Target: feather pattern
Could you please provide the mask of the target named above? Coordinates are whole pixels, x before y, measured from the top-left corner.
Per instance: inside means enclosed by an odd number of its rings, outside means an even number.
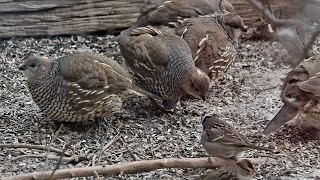
[[[216,17],[200,17],[198,18],[194,18],[188,19],[183,22],[182,27],[178,32],[181,37],[188,43],[192,51],[194,61],[197,67],[206,73],[212,81],[220,77],[230,66],[234,60],[236,51],[233,41]]]
[[[105,57],[99,55],[88,53],[77,53],[60,58],[51,62],[50,68],[48,68],[44,65],[42,65],[43,62],[40,57],[32,57],[26,60],[23,66],[25,67],[32,62],[38,64],[39,68],[47,68],[43,75],[35,70],[34,75],[41,77],[33,81],[28,81],[28,86],[34,100],[41,110],[52,119],[57,121],[78,122],[90,120],[93,120],[98,117],[104,117],[120,110],[122,105],[121,94],[129,89],[132,83],[128,72],[124,69],[116,62]],[[28,71],[32,70],[32,68],[28,66]]]

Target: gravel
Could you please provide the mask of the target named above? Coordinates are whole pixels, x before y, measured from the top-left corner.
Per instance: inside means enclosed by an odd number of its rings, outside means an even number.
[[[313,180],[320,175],[320,145],[319,141],[300,136],[301,129],[287,125],[274,134],[266,136],[261,133],[268,122],[277,112],[282,105],[280,98],[281,80],[290,69],[286,64],[291,60],[279,44],[275,42],[248,41],[240,43],[236,61],[227,73],[223,79],[219,80],[215,86],[210,89],[206,102],[195,99],[184,100],[173,114],[163,114],[149,107],[149,102],[147,98],[132,98],[125,103],[123,111],[100,122],[100,132],[95,123],[78,124],[56,123],[49,121],[40,111],[33,101],[26,85],[25,79],[18,70],[23,57],[30,53],[55,58],[64,56],[75,51],[88,51],[100,53],[114,58],[122,64],[122,58],[115,55],[119,53],[118,44],[111,41],[112,36],[88,36],[15,39],[3,40],[0,44],[0,144],[23,143],[38,145],[46,145],[61,149],[68,145],[68,153],[87,156],[87,160],[76,163],[62,163],[60,169],[65,168],[93,166],[93,164],[106,165],[133,161],[177,157],[208,157],[199,142],[202,129],[201,122],[201,115],[205,112],[215,112],[222,119],[232,124],[253,143],[277,148],[283,153],[277,154],[255,150],[243,153],[241,157],[271,157],[276,159],[276,163],[266,162],[256,166],[257,172],[256,179]],[[36,171],[53,170],[58,162],[41,158],[26,158],[18,160],[13,159],[23,155],[39,155],[47,152],[41,150],[27,149],[0,148],[0,176],[7,176]],[[205,173],[205,169],[162,169],[152,172],[129,175],[114,176],[107,179],[194,179]],[[99,150],[111,141],[115,141],[101,154]],[[320,53],[318,40],[314,49],[316,54]],[[57,130],[61,127],[61,131]]]

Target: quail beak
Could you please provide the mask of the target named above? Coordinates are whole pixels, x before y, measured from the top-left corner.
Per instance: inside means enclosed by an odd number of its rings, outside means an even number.
[[[201,96],[201,98],[204,102],[206,100],[206,96]]]
[[[253,172],[253,176],[256,176],[257,173],[255,169]]]
[[[27,69],[25,65],[21,65],[19,68],[19,70],[21,70],[22,71]]]
[[[249,26],[244,26],[240,29],[242,30],[240,31],[247,32],[249,28],[247,27]]]
[[[269,134],[274,132],[287,122],[294,118],[297,115],[298,111],[296,108],[290,106],[285,104],[267,126],[263,132],[265,134]]]

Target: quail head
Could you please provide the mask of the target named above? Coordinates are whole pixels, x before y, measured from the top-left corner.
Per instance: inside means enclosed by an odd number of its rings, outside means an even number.
[[[232,165],[224,167],[221,167],[215,170],[207,175],[203,178],[199,178],[202,180],[251,180],[255,174],[256,172],[254,167],[250,161],[246,159],[241,159],[243,160],[240,160],[236,163]]]
[[[237,155],[243,151],[251,149],[256,149],[269,151],[273,151],[273,149],[257,146],[250,143],[243,137],[241,137],[237,130],[229,124],[217,118],[217,115],[207,114],[203,118],[202,122],[203,128],[203,132],[201,138],[201,142],[205,150],[209,155],[213,157],[230,158],[235,159]]]
[[[233,61],[236,53],[235,46],[233,41],[230,37],[221,23],[214,17],[199,17],[187,19],[183,21],[181,29],[176,32],[187,42],[190,47],[192,51],[192,55],[196,66],[208,75],[211,81],[216,79],[226,71]]]
[[[227,12],[216,16],[221,24],[223,24],[225,29],[228,34],[233,40],[238,41],[239,37],[243,32],[247,32],[248,28],[244,23],[243,19],[236,13],[234,12]]]
[[[320,56],[313,56],[301,62],[296,68],[289,72],[284,82],[283,88],[281,96],[283,104],[282,108],[280,110],[267,126],[263,133],[267,134],[271,133],[275,131],[287,122],[298,116],[303,117],[298,119],[302,121],[298,123],[302,126],[312,127],[320,129],[320,113],[319,109],[320,87],[319,81],[320,61]]]
[[[132,83],[129,77],[129,73],[116,62],[110,59],[100,55],[88,53],[75,53],[55,60],[37,56],[33,56],[27,57],[19,68],[23,73],[27,79],[27,85],[33,99],[43,113],[44,113],[51,119],[56,121],[75,122],[81,122],[89,120],[94,120],[95,118],[104,117],[120,110],[122,105],[122,98],[132,95],[134,95],[134,91],[129,89]]]
[[[164,32],[150,26],[135,29],[130,34],[130,35],[120,39],[119,43],[121,52],[123,55],[129,68],[133,71],[135,83],[140,89],[140,92],[142,92],[152,100],[156,99],[163,100],[163,108],[169,110],[174,108],[183,95],[188,94],[198,98],[204,99],[209,88],[209,79],[207,75],[195,66],[192,58],[191,51],[187,43],[179,37],[173,34]]]

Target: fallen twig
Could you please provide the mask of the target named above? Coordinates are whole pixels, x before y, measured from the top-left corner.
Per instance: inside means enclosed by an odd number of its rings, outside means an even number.
[[[60,158],[61,156],[42,154],[38,154],[40,155],[24,155],[16,157],[11,159],[11,161],[15,161],[23,159],[32,158],[48,158],[48,160],[60,160]],[[68,163],[78,163],[84,160],[88,160],[87,159],[85,156],[77,155],[73,155],[69,157],[62,157],[62,161]]]
[[[54,152],[60,154],[64,154],[66,156],[70,157],[71,155],[71,154],[67,152],[63,152],[62,150],[55,148],[42,145],[38,145],[22,144],[0,144],[0,148],[23,148],[32,149],[45,150],[49,150],[50,152]]]
[[[101,157],[105,150],[110,146],[121,137],[119,132],[114,138],[109,141],[111,142],[109,142],[101,149],[99,153],[98,160],[97,164],[100,164]]]
[[[55,139],[57,139],[58,136],[62,130],[64,126],[65,125],[61,124],[57,131],[54,133],[52,138],[51,139],[50,143],[46,145],[49,147],[51,146]],[[49,150],[47,150],[46,154],[48,155],[46,156],[45,157],[45,163],[47,166],[49,162],[48,160]],[[65,152],[65,148],[62,153],[60,155],[61,157],[64,156],[63,152]],[[46,170],[44,169],[41,171],[43,172]],[[60,158],[59,161],[61,160]],[[49,179],[51,179],[50,177]]]
[[[67,144],[65,146],[63,150],[63,154],[62,152],[61,155],[60,155],[58,163],[57,163],[55,168],[52,172],[49,178],[50,180],[54,177],[54,173],[58,170],[62,162],[63,156],[64,156],[64,152],[66,152],[66,151],[74,142],[72,141]],[[43,179],[42,177],[41,179]]]
[[[311,35],[310,39],[306,45],[305,44],[304,52],[304,56],[305,58],[308,54],[309,49],[311,48],[314,43],[314,42],[320,33],[320,26],[318,26]]]
[[[272,86],[267,88],[261,89],[257,91],[257,94],[261,94],[259,93],[270,90],[275,89],[280,86],[278,85],[274,85],[276,86]]]
[[[218,158],[210,158],[210,163],[207,157],[205,158],[172,158],[168,159],[148,160],[138,161],[119,164],[103,166],[93,166],[89,167],[77,168],[63,169],[57,170],[51,178],[54,179],[81,177],[97,176],[97,174],[101,176],[107,176],[123,174],[131,174],[138,173],[147,172],[159,169],[168,168],[214,168],[223,166],[228,165],[234,163],[234,160],[229,160]],[[36,172],[7,177],[3,177],[2,180],[28,179],[48,179],[52,173],[52,171],[45,171],[44,173]],[[248,158],[253,164],[257,164],[268,161],[275,161],[274,159],[266,158]]]

